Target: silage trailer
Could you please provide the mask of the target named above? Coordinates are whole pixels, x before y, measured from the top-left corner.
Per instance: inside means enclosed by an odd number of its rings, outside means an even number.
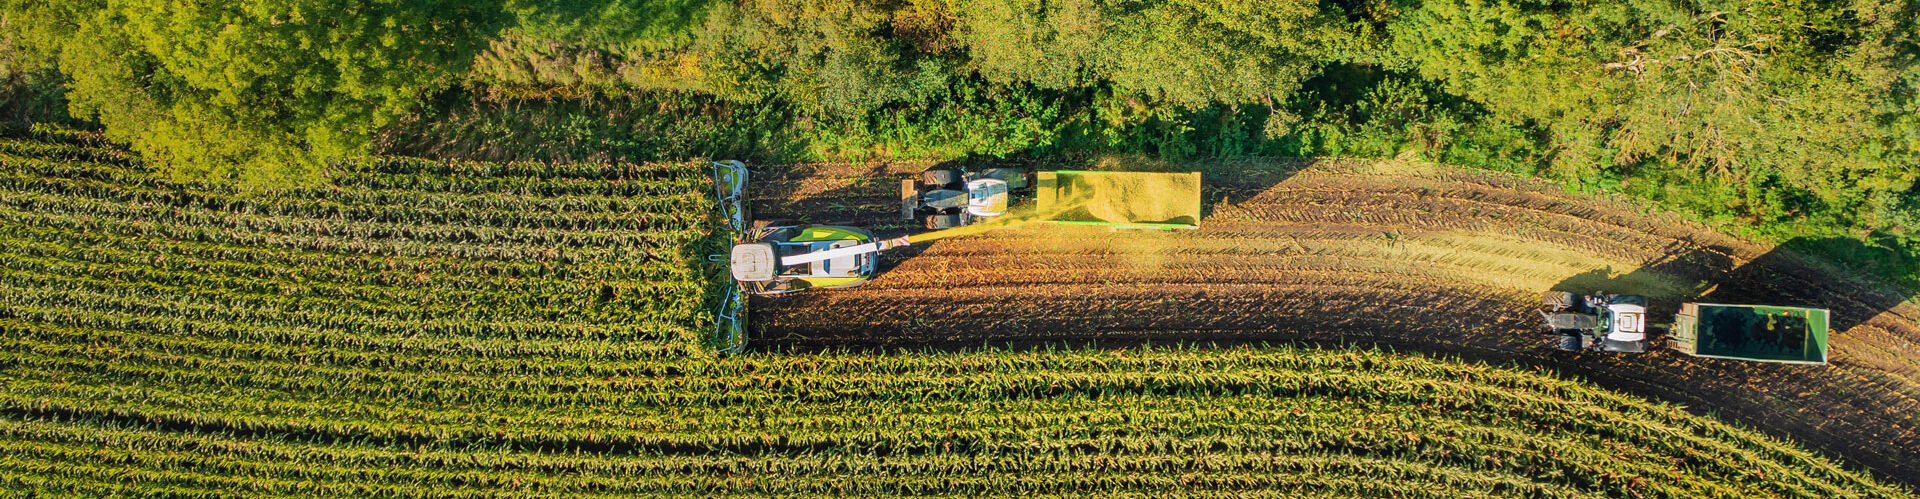
[[[1826,364],[1828,355],[1829,311],[1825,309],[1798,307],[1701,303],[1683,303],[1667,338],[1668,348],[1693,356],[1753,361],[1804,364]]]

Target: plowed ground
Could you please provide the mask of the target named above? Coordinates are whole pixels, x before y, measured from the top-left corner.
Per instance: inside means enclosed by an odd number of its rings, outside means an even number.
[[[1614,388],[1672,401],[1851,459],[1897,481],[1920,485],[1920,311],[1903,293],[1830,265],[1729,236],[1674,215],[1620,201],[1566,193],[1555,186],[1510,176],[1411,163],[1331,160],[1238,162],[1206,165],[1202,229],[1183,232],[1125,232],[1038,224],[922,245],[887,255],[881,276],[855,289],[807,293],[753,302],[756,348],[772,350],[838,348],[951,348],[1091,343],[1119,348],[1147,342],[1286,342],[1359,344],[1456,355],[1470,359],[1544,366]],[[1536,332],[1539,293],[1551,289],[1644,293],[1654,298],[1653,320],[1664,323],[1682,301],[1819,305],[1835,311],[1830,366],[1800,366],[1693,358],[1663,349],[1646,354],[1567,354],[1551,351]],[[856,224],[899,235],[911,229],[896,217],[898,183],[927,164],[832,164],[766,167],[755,170],[753,208],[758,217]]]

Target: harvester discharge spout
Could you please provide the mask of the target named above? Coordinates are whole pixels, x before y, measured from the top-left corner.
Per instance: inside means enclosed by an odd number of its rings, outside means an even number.
[[[910,245],[909,236],[904,236],[897,238],[877,241],[861,244],[796,255],[783,256],[780,261],[781,265],[788,266],[794,266],[835,259],[880,252]]]

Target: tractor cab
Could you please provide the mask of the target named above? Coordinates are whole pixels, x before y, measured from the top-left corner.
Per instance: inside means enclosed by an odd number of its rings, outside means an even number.
[[[1007,181],[993,178],[984,178],[968,181],[967,186],[967,211],[971,216],[980,218],[1001,216],[1007,213],[1011,188]]]
[[[1642,296],[1601,294],[1583,295],[1560,291],[1550,291],[1542,298],[1547,310],[1541,312],[1550,339],[1557,349],[1572,351],[1585,350],[1609,352],[1645,352],[1647,347],[1646,298]]]
[[[873,242],[873,235],[863,230],[848,227],[821,225],[767,227],[751,230],[732,248],[729,258],[732,277],[741,284],[747,293],[757,295],[773,295],[808,289],[828,289],[849,287],[863,283],[872,277],[877,266],[877,256],[871,253],[843,254],[790,265],[781,263],[785,259],[852,247]]]
[[[1606,305],[1608,319],[1605,340],[1611,351],[1644,352],[1647,344],[1646,323],[1647,312],[1644,298],[1636,296],[1617,296]],[[1638,298],[1637,302],[1632,300],[1620,301],[1627,298]]]

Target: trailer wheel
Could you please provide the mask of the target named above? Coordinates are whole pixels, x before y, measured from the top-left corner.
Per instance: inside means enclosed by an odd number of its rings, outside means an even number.
[[[1543,305],[1552,310],[1556,311],[1565,310],[1573,307],[1576,301],[1576,297],[1573,293],[1564,291],[1549,291],[1544,293],[1542,299]]]
[[[941,214],[929,215],[926,219],[926,228],[935,230],[953,228],[961,225],[961,214],[953,213],[955,214]]]
[[[1553,347],[1558,350],[1565,351],[1578,351],[1582,349],[1582,341],[1581,336],[1561,334],[1553,334]]]
[[[928,170],[922,173],[922,179],[924,184],[933,187],[956,189],[960,188],[963,177],[959,171],[954,169],[946,169],[934,169]]]

